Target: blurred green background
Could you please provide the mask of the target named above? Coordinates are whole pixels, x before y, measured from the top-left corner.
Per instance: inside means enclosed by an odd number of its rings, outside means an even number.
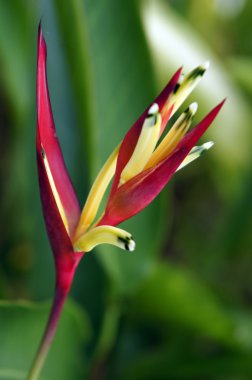
[[[166,84],[173,72],[182,64],[186,72],[207,59],[211,60],[211,68],[189,100],[199,102],[198,120],[224,97],[228,98],[223,110],[202,141],[215,140],[215,147],[203,157],[175,176],[160,196],[145,210],[122,227],[133,233],[138,249],[131,255],[107,246],[85,256],[76,274],[69,302],[66,306],[42,379],[49,380],[109,379],[154,380],[174,379],[247,380],[252,379],[252,265],[251,254],[252,202],[251,121],[252,75],[252,2],[247,0],[165,0],[120,1],[116,0],[46,0],[37,2],[30,0],[0,0],[0,210],[1,214],[0,261],[0,380],[24,379],[43,331],[54,289],[54,275],[53,258],[47,238],[40,205],[35,156],[36,103],[35,97],[37,28],[40,18],[48,48],[48,79],[56,127],[69,171],[82,204],[97,172],[108,155],[135,120]]]

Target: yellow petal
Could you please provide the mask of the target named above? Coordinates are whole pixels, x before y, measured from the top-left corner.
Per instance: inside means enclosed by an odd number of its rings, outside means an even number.
[[[78,239],[74,245],[74,249],[77,253],[82,251],[87,252],[91,250],[96,246],[102,244],[110,244],[129,251],[134,251],[135,247],[135,243],[133,239],[131,234],[121,229],[115,227],[109,226],[99,226],[92,229],[83,235]]]
[[[109,157],[100,171],[90,191],[82,212],[78,226],[76,230],[75,235],[74,241],[87,230],[87,229],[94,220],[101,202],[104,194],[115,172],[116,164],[117,159],[120,146],[119,144]]]
[[[130,179],[138,174],[142,171],[149,159],[156,145],[159,138],[161,123],[161,117],[158,106],[155,102],[150,108],[147,116],[145,120],[138,140],[134,151],[130,159],[121,174],[120,185],[126,182]]]

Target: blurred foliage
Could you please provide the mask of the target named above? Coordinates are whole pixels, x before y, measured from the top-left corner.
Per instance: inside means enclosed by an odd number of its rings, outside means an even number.
[[[20,378],[31,362],[45,323],[48,308],[42,305],[25,305],[15,301],[21,298],[35,302],[52,298],[54,283],[53,259],[47,239],[40,207],[35,158],[35,126],[36,122],[35,89],[37,26],[41,18],[48,49],[48,77],[55,122],[68,168],[82,203],[95,176],[103,162],[134,121],[167,81],[175,65],[190,65],[193,57],[209,55],[214,75],[200,85],[194,99],[200,99],[200,116],[224,96],[228,96],[228,103],[209,134],[217,145],[205,156],[176,176],[153,204],[125,225],[137,242],[137,250],[132,256],[107,247],[85,256],[77,272],[72,291],[77,307],[69,301],[43,375],[45,379],[164,379],[249,380],[252,376],[252,317],[251,242],[252,215],[250,195],[252,186],[251,165],[251,111],[252,85],[250,76],[252,47],[251,23],[252,2],[243,0],[194,0],[138,1],[44,0],[36,3],[30,0],[0,1],[0,6],[0,152],[0,209],[1,215],[0,254],[0,295],[3,302],[0,307],[0,380]],[[154,34],[147,14],[174,29],[164,42],[161,28]],[[162,10],[162,21],[157,11],[159,5]]]
[[[46,322],[50,308],[48,304],[38,305],[22,302],[13,303],[3,302],[0,305],[0,322],[1,326],[0,337],[1,341],[0,358],[0,378],[23,379],[31,364],[31,358],[36,350],[41,337],[41,332]],[[71,378],[78,379],[82,379],[86,371],[87,365],[82,349],[83,345],[86,344],[90,336],[90,327],[86,317],[78,306],[69,301],[66,303],[58,329],[57,334],[57,338],[53,344],[50,357],[47,362],[44,371],[44,380],[52,378],[53,379],[59,378],[63,380],[67,380]],[[54,363],[61,363],[60,368]],[[67,345],[68,350],[64,349]]]

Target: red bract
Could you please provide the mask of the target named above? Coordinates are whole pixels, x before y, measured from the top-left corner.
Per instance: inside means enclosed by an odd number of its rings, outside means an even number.
[[[73,272],[78,262],[81,257],[81,253],[75,254],[70,237],[74,232],[79,220],[80,214],[80,209],[78,201],[66,168],[56,133],[49,96],[46,73],[46,61],[47,51],[45,41],[43,37],[41,27],[39,27],[38,40],[37,82],[37,136],[36,141],[39,182],[42,206],[49,239],[51,244],[55,259],[58,284],[60,288],[69,288]],[[63,221],[59,206],[55,198],[56,191],[67,221],[67,224]],[[55,188],[51,185],[53,180]],[[66,227],[69,226],[69,234]]]

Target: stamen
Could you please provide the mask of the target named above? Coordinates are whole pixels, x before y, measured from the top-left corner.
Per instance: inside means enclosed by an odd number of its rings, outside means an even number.
[[[74,241],[79,238],[80,235],[82,235],[94,220],[101,202],[104,194],[115,172],[116,164],[117,159],[120,146],[119,144],[109,157],[100,171],[94,182],[90,191],[82,212],[78,226],[75,233]]]
[[[92,250],[96,246],[100,244],[110,244],[131,252],[135,250],[136,245],[134,239],[133,241],[132,235],[125,231],[121,229],[115,227],[109,226],[99,226],[92,229],[86,233],[82,235],[74,245],[74,250],[77,252],[83,252],[81,251],[87,252]]]
[[[162,122],[161,117],[159,110],[158,104],[154,103],[150,108],[148,112],[147,116],[145,120],[137,143],[134,151],[130,159],[121,174],[120,185],[124,183],[141,172],[145,166],[154,150],[158,140],[160,132],[161,122]]]
[[[47,158],[43,146],[41,146],[41,155],[43,159],[46,172],[50,185],[54,198],[62,220],[68,235],[70,235],[70,230],[65,212],[63,205],[62,205],[60,197],[55,184]]]
[[[147,169],[156,165],[170,154],[175,149],[179,142],[186,133],[190,127],[193,117],[197,110],[197,103],[192,103],[180,116],[176,121],[170,130],[162,141],[153,153],[145,168]]]
[[[210,141],[200,146],[196,146],[192,148],[192,149],[187,156],[182,162],[176,171],[177,171],[183,168],[195,160],[208,150],[214,145],[214,142]]]

